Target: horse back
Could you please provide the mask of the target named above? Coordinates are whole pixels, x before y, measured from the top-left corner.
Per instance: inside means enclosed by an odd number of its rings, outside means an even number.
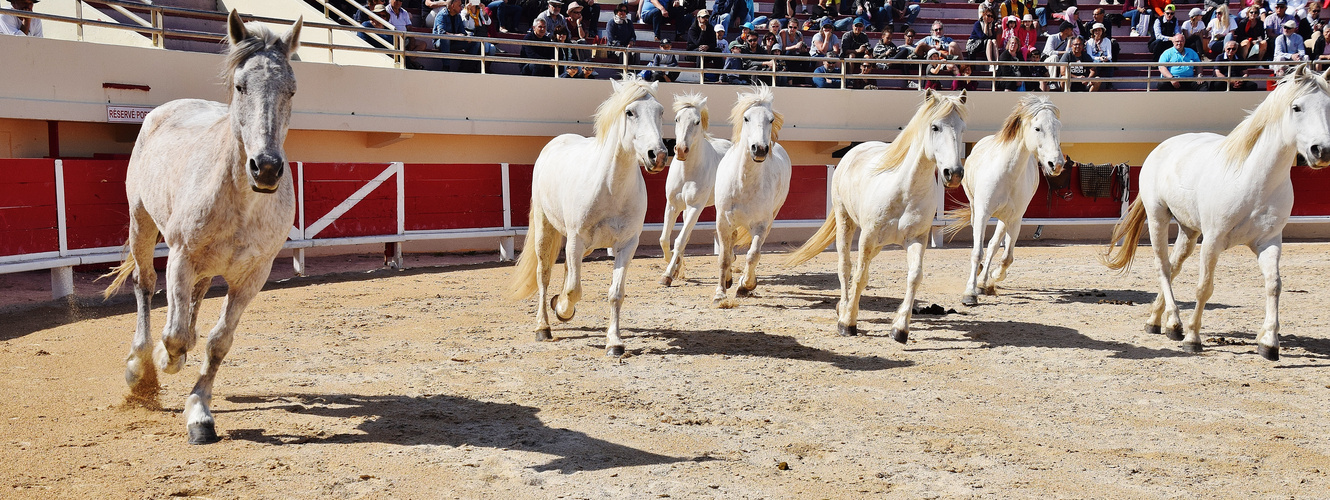
[[[538,204],[547,221],[563,234],[580,233],[591,239],[596,248],[615,245],[625,238],[640,233],[646,212],[646,186],[639,168],[635,164],[630,168],[614,171],[613,157],[599,150],[603,146],[594,139],[573,134],[564,134],[552,139],[542,150],[533,169],[533,204]]]

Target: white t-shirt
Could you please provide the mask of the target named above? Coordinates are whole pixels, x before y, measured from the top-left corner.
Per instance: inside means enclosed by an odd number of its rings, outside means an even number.
[[[30,18],[30,33],[26,34],[22,32],[20,28],[21,20],[19,17],[5,14],[0,14],[0,35],[30,36],[37,37],[43,37],[42,23],[41,19]]]

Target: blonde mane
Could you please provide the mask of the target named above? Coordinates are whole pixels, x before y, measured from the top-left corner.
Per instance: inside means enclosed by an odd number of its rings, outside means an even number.
[[[266,27],[256,23],[249,23],[244,26],[250,35],[238,43],[231,43],[229,37],[226,38],[229,48],[225,56],[225,63],[222,76],[230,97],[235,92],[234,77],[236,71],[242,63],[260,52],[271,51],[280,52],[282,56],[278,60],[286,61],[289,50],[282,37],[274,33]]]
[[[761,84],[745,92],[740,93],[729,118],[733,130],[731,142],[737,145],[740,141],[744,114],[750,109],[759,105],[771,108],[774,100],[774,94],[769,86]],[[771,126],[771,135],[770,140],[773,142],[777,140],[779,132],[783,125],[783,115],[772,108],[773,122]]]
[[[1286,115],[1293,101],[1299,97],[1318,91],[1330,93],[1330,85],[1323,76],[1308,70],[1305,64],[1280,80],[1278,86],[1257,107],[1224,138],[1220,146],[1220,153],[1229,165],[1241,165],[1250,154],[1264,131],[1269,128],[1277,126]]]
[[[695,93],[689,93],[681,95],[675,95],[673,102],[673,110],[676,114],[687,108],[694,108],[698,110],[700,115],[701,126],[704,131],[709,130],[709,112],[705,103],[706,97]]]
[[[1016,140],[1020,137],[1025,124],[1032,119],[1039,113],[1046,110],[1051,110],[1056,118],[1060,118],[1060,111],[1048,97],[1029,94],[1020,99],[1015,109],[1006,119],[995,136],[996,140],[1000,143],[1006,143]]]
[[[637,101],[648,97],[654,100],[656,98],[654,85],[634,75],[629,72],[615,87],[615,92],[599,105],[594,116],[594,128],[597,142],[604,142],[611,134],[612,129],[622,121],[623,114],[628,106]]]
[[[959,114],[963,120],[967,115],[967,109],[960,97],[943,95],[930,92],[933,97],[924,101],[910,121],[896,138],[889,145],[879,164],[875,166],[872,171],[878,173],[894,170],[904,163],[910,149],[921,137],[925,128],[933,121],[947,116],[953,113]]]

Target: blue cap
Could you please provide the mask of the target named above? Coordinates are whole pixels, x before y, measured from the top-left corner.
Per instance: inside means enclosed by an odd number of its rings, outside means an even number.
[[[747,22],[742,25],[743,29],[744,28],[752,30],[756,28],[754,26],[751,22]]]
[[[829,19],[825,19],[821,22],[820,26],[824,28],[829,26],[834,27],[834,26],[833,22]]]

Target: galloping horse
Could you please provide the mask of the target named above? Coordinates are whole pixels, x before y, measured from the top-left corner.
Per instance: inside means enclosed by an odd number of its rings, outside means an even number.
[[[508,295],[516,301],[537,293],[537,340],[551,340],[547,311],[552,308],[557,319],[567,321],[573,318],[582,293],[580,279],[582,258],[596,248],[608,248],[615,261],[608,297],[612,311],[607,332],[607,355],[622,356],[624,348],[619,332],[619,319],[628,265],[636,250],[646,214],[647,191],[639,166],[646,168],[649,173],[657,173],[664,169],[669,156],[662,139],[661,122],[664,107],[654,98],[658,86],[629,75],[622,82],[613,80],[614,93],[598,107],[595,117],[595,137],[588,138],[573,134],[563,134],[551,140],[540,153],[534,166],[529,228]],[[562,294],[549,298],[547,288],[564,235],[568,238],[565,248],[565,282]]]
[[[843,157],[832,177],[832,212],[818,231],[803,245],[788,256],[787,265],[796,265],[811,259],[835,240],[839,259],[840,299],[837,305],[838,333],[843,336],[858,335],[857,318],[860,297],[867,282],[867,275],[871,261],[886,244],[901,244],[907,249],[909,266],[906,292],[892,326],[893,339],[901,343],[906,343],[915,294],[922,277],[923,253],[937,207],[936,187],[939,174],[949,188],[961,183],[963,168],[966,92],[954,97],[940,95],[930,89],[925,92],[925,100],[894,142],[867,142],[854,147]],[[860,228],[859,259],[852,275],[851,246],[855,230]]]
[[[786,199],[792,174],[791,160],[782,146],[776,142],[784,117],[771,108],[774,96],[769,86],[761,85],[739,95],[730,117],[733,130],[732,147],[726,152],[717,168],[715,201],[717,214],[717,240],[721,251],[719,257],[720,275],[714,301],[718,303],[725,298],[732,283],[731,270],[735,244],[749,240],[744,272],[736,296],[747,296],[757,285],[756,271],[761,249],[778,212]]]
[[[1059,139],[1061,126],[1058,109],[1047,97],[1028,95],[1022,98],[996,134],[984,137],[976,144],[967,158],[962,185],[969,201],[967,205],[947,213],[954,220],[945,230],[953,235],[968,225],[973,225],[973,246],[970,271],[962,304],[976,306],[979,293],[995,294],[996,283],[1005,279],[1008,269],[1014,258],[1014,246],[1019,234],[1022,218],[1038,186],[1040,171],[1046,176],[1057,176],[1062,172],[1063,159]],[[986,253],[983,248],[983,237],[990,216],[999,218]],[[1000,242],[1005,242],[1001,269],[994,274],[991,264]]]
[[[1111,242],[1100,260],[1110,268],[1126,271],[1132,262],[1142,227],[1148,223],[1150,241],[1159,267],[1161,293],[1153,302],[1145,328],[1148,333],[1161,333],[1161,315],[1168,315],[1163,329],[1171,340],[1182,340],[1184,348],[1196,353],[1201,350],[1200,328],[1203,309],[1213,290],[1213,272],[1222,251],[1241,244],[1255,251],[1266,285],[1266,318],[1257,337],[1257,352],[1271,362],[1279,358],[1278,302],[1281,289],[1279,269],[1283,229],[1292,210],[1293,192],[1290,171],[1299,153],[1315,168],[1330,167],[1330,70],[1319,76],[1303,65],[1289,75],[1227,136],[1210,133],[1180,134],[1161,143],[1147,157],[1141,169],[1139,196],[1113,230]],[[1196,306],[1183,338],[1181,321],[1170,283],[1202,235]],[[1170,256],[1167,246],[1170,218],[1178,221],[1180,232]]]
[[[289,33],[280,37],[257,25],[245,26],[234,9],[228,17],[229,50],[226,56],[226,81],[231,97],[230,105],[194,99],[176,100],[160,106],[146,116],[128,166],[126,184],[130,218],[126,260],[111,272],[115,280],[106,291],[108,298],[133,274],[138,320],[124,376],[135,396],[155,402],[159,388],[155,367],[170,375],[181,369],[196,340],[195,325],[200,305],[214,276],[221,276],[229,286],[221,318],[209,335],[200,377],[183,406],[191,445],[218,441],[210,405],[214,378],[233,341],[233,335],[243,311],[265,283],[275,257],[286,239],[296,211],[291,177],[285,175],[284,148],[296,83],[289,60],[298,47],[302,20],[297,20]],[[160,234],[169,248],[167,267],[167,319],[161,342],[152,347],[149,321],[156,281],[152,252]]]
[[[703,209],[714,204],[716,171],[718,164],[731,145],[729,140],[714,137],[708,132],[709,116],[706,97],[696,94],[675,95],[674,103],[676,136],[675,159],[671,162],[666,184],[666,207],[662,232],[659,240],[667,266],[660,280],[661,285],[669,286],[673,280],[683,278],[683,253],[692,231]],[[683,226],[671,252],[670,241],[675,222],[681,212],[684,216]]]

